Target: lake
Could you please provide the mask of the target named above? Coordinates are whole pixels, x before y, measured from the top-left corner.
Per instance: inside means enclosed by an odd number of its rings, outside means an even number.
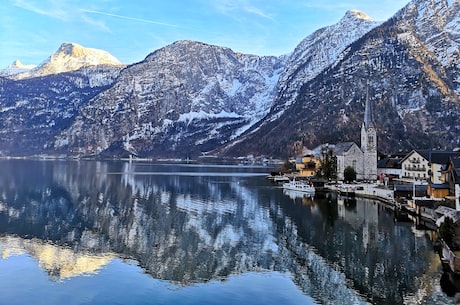
[[[357,198],[345,200],[332,193],[317,194],[313,197],[283,190],[264,179],[271,168],[263,166],[177,164],[159,164],[141,162],[0,160],[0,304],[265,304],[453,304],[454,288],[448,283],[430,239],[431,233],[409,222],[396,221],[392,211],[378,201]]]

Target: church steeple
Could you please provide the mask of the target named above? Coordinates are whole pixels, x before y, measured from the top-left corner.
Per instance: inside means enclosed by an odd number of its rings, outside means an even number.
[[[369,89],[367,86],[366,93],[366,100],[365,105],[364,118],[363,123],[361,129],[361,150],[366,153],[367,152],[374,152],[376,149],[376,135],[375,124],[373,118],[373,112],[371,102],[369,98]]]
[[[371,128],[370,124],[374,125],[373,115],[373,111],[371,103],[369,99],[369,88],[367,85],[366,94],[366,99],[365,106],[364,119],[363,124],[364,122],[364,128],[367,130],[370,126]]]
[[[363,153],[363,179],[375,180],[377,176],[377,133],[375,128],[375,124],[373,116],[373,111],[371,101],[369,98],[369,86],[367,86],[366,91],[366,98],[365,105],[364,118],[363,123],[361,129],[361,149]]]

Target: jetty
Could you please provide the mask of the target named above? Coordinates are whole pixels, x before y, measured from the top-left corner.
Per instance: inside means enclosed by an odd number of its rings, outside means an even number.
[[[357,183],[355,184],[326,184],[325,188],[338,193],[341,195],[349,197],[360,197],[376,199],[392,205],[395,205],[394,190],[385,188],[378,184],[374,183]]]

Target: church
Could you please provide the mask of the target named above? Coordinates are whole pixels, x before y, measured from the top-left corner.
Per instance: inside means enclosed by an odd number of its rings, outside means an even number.
[[[361,129],[361,144],[360,148],[355,142],[345,142],[336,144],[333,150],[337,160],[337,180],[344,180],[344,171],[346,167],[351,166],[357,174],[357,180],[377,180],[377,135],[373,115],[372,107],[367,94],[365,107],[364,118]]]

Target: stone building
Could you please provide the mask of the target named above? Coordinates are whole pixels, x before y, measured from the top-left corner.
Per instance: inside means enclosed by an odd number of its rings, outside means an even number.
[[[377,137],[376,128],[373,117],[372,106],[367,93],[365,106],[364,119],[361,128],[361,144],[360,148],[355,142],[345,142],[336,144],[334,148],[334,153],[337,158],[337,174],[338,180],[343,180],[345,167],[352,166],[357,174],[357,180],[377,180]]]

